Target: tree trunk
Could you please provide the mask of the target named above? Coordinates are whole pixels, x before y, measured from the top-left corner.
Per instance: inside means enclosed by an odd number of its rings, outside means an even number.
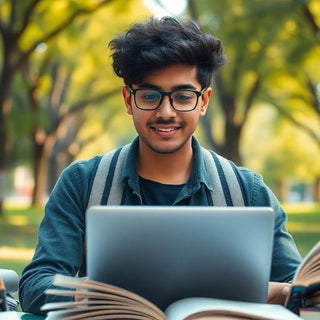
[[[225,126],[225,142],[223,148],[223,155],[227,158],[232,161],[239,166],[243,165],[242,160],[240,153],[240,139],[242,128],[243,127],[238,125],[233,122],[226,121]]]
[[[11,153],[12,143],[10,138],[8,134],[7,126],[8,122],[7,120],[10,112],[11,102],[9,93],[10,89],[11,81],[13,77],[13,71],[8,64],[8,57],[7,59],[9,53],[5,51],[3,62],[3,67],[0,78],[0,142],[0,167],[1,183],[2,185],[0,189],[0,215],[3,215],[3,204],[7,190],[7,177],[8,171],[9,157]]]
[[[43,202],[42,190],[45,188],[44,184],[43,173],[44,175],[43,155],[42,157],[43,151],[43,145],[38,144],[34,143],[33,159],[34,169],[33,167],[34,173],[33,175],[35,180],[34,187],[32,197],[32,205],[41,205]]]
[[[56,140],[55,133],[46,138],[43,144],[35,147],[34,156],[34,160],[35,166],[34,170],[35,184],[33,192],[32,203],[34,205],[44,205],[45,197],[47,193],[47,187],[48,165],[48,160],[53,146]]]
[[[273,188],[272,188],[275,194],[279,201],[283,202],[287,200],[288,198],[289,187],[287,183],[283,180],[278,180],[274,182],[276,183],[275,184]]]

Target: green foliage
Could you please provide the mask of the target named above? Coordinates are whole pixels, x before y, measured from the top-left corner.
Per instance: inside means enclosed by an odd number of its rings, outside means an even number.
[[[19,150],[13,150],[12,155],[21,157],[10,163],[15,166],[20,161],[31,160],[30,167],[35,168],[35,183],[43,179],[49,157],[58,158],[62,153],[67,161],[61,165],[67,165],[86,144],[99,137],[100,150],[104,150],[108,132],[107,128],[113,117],[119,113],[121,102],[121,82],[113,73],[108,55],[108,43],[119,30],[124,30],[136,19],[144,19],[150,12],[143,7],[142,1],[104,0],[47,1],[41,0],[37,2],[25,1],[19,6],[10,1],[0,2],[0,12],[3,22],[7,22],[12,38],[17,38],[11,60],[20,65],[20,69],[16,70],[12,84],[10,100],[11,104],[6,122],[10,138],[13,139],[13,146],[21,147],[15,141],[23,142],[23,149],[30,149],[25,154],[33,154],[25,158]],[[25,22],[25,27],[17,36],[13,33],[23,26]],[[43,193],[45,186],[43,185],[36,189]],[[115,100],[112,96],[117,92],[119,97]],[[14,10],[16,15],[9,16]],[[30,7],[30,14],[26,14]]]
[[[274,182],[285,181],[290,177],[299,181],[307,183],[312,183],[314,178],[320,175],[320,167],[315,163],[318,163],[316,159],[320,159],[320,151],[316,143],[305,132],[295,129],[288,120],[279,117],[275,108],[271,105],[265,104],[255,108],[250,115],[246,128],[243,135],[242,153],[244,154],[244,161],[249,167],[261,173],[264,177],[268,185],[272,186]]]
[[[228,60],[221,73],[222,83],[220,87],[215,83],[212,104],[208,111],[209,130],[200,129],[201,140],[209,147],[213,146],[208,138],[209,134],[222,151],[239,148],[244,164],[265,174],[267,181],[292,177],[310,182],[318,173],[311,161],[319,162],[320,117],[315,108],[315,97],[310,90],[310,83],[316,86],[320,82],[319,39],[303,9],[306,4],[319,27],[320,17],[319,0],[299,1],[228,0],[222,1],[200,0],[195,1],[189,0],[189,14],[198,20],[202,27],[223,40]],[[84,158],[110,149],[131,139],[135,133],[130,117],[125,114],[120,91],[122,83],[112,72],[107,44],[116,34],[128,28],[131,23],[144,19],[150,14],[141,1],[115,0],[89,14],[81,14],[60,32],[53,32],[79,10],[87,11],[97,4],[98,0],[66,0],[54,1],[40,0],[25,31],[18,43],[18,53],[33,49],[25,64],[15,76],[11,96],[13,102],[7,123],[10,136],[14,139],[13,163],[31,161],[32,146],[52,148],[51,156],[64,166],[76,157]],[[238,129],[241,145],[235,147],[227,137],[226,114],[232,121],[233,128]],[[27,0],[16,5],[15,31],[22,26],[22,16],[33,1]],[[8,23],[12,1],[1,0],[0,5],[0,20]],[[258,80],[259,90],[253,91]],[[228,99],[222,103],[223,93]],[[268,111],[271,107],[276,112],[266,111],[266,104]],[[55,138],[55,145],[49,147]]]
[[[1,222],[0,225],[0,263],[2,268],[7,268],[15,270],[20,275],[25,266],[31,258],[37,242],[37,233],[38,227],[43,215],[43,209],[34,207],[27,209],[17,207],[13,208],[5,208],[5,215],[0,217]]]
[[[302,256],[305,256],[312,247],[319,241],[320,227],[320,204],[318,203],[310,204],[303,203],[299,204],[284,204],[283,206],[284,210],[288,213],[288,217],[287,228],[291,233],[295,240],[298,248]]]
[[[218,153],[237,148],[228,138],[227,128],[239,128],[241,156],[244,164],[264,174],[268,183],[294,178],[309,183],[319,176],[319,166],[311,164],[320,162],[320,132],[319,87],[320,77],[319,66],[320,42],[318,37],[320,28],[320,8],[319,1],[292,1],[235,0],[217,1],[201,0],[195,1],[189,0],[189,14],[198,20],[201,26],[223,40],[228,59],[227,64],[220,73],[220,79],[213,84],[215,93],[211,107],[208,112],[211,119],[211,129],[205,131],[204,139],[212,142]],[[253,91],[256,80],[259,84],[258,90]],[[235,154],[230,150],[225,155]]]

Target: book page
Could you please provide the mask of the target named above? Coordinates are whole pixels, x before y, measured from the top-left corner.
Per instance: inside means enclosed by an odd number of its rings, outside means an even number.
[[[3,320],[20,320],[20,317],[17,312],[11,311],[7,311],[5,312],[1,312],[0,315],[0,319]]]
[[[253,318],[248,319],[248,316],[227,315],[215,314],[211,314],[209,310],[208,312],[204,312],[192,315],[186,318],[185,320],[227,320],[253,320]]]
[[[320,253],[320,240],[309,252],[303,260],[297,271],[295,276],[293,280],[293,283],[297,282],[298,280],[302,278],[302,274],[305,274],[305,272],[309,272],[308,271],[315,262],[318,262],[318,266],[317,269],[319,273],[320,267],[319,269]]]
[[[49,311],[50,319],[78,319],[80,313],[86,318],[97,319],[103,315],[107,318],[111,315],[120,314],[127,315],[127,318],[144,319],[167,319],[162,311],[153,304],[142,297],[127,290],[114,286],[98,282],[65,276],[59,275],[55,275],[53,285],[63,288],[55,288],[46,290],[46,294],[61,296],[81,297],[81,301],[48,303],[41,307],[41,310]]]
[[[127,314],[131,316],[139,316],[142,318],[159,320],[162,319],[159,314],[136,303],[137,304],[124,303],[116,301],[96,300],[84,300],[86,301],[56,302],[48,303],[43,306],[42,311],[49,311],[50,318],[57,318],[59,315],[59,319],[69,319],[70,316],[77,318],[81,313],[81,316],[88,315],[88,318],[93,318],[93,315]]]
[[[165,312],[169,320],[199,319],[198,318],[190,316],[201,312],[201,320],[205,315],[204,311],[210,311],[210,317],[216,313],[220,316],[224,314],[227,316],[236,315],[248,316],[246,318],[272,320],[295,320],[302,319],[282,306],[280,305],[264,304],[245,302],[224,300],[209,298],[187,298],[176,302],[170,305]]]
[[[297,271],[293,280],[290,295],[288,295],[285,304],[286,307],[296,313],[298,313],[300,308],[303,304],[306,298],[311,294],[311,295],[315,292],[320,290],[320,240],[310,251],[299,267]]]
[[[293,284],[308,285],[311,283],[320,282],[320,254],[319,256],[315,255],[305,264],[304,264],[302,268],[300,268],[298,273]]]
[[[87,309],[76,309],[53,311],[48,313],[46,320],[75,320],[86,319],[91,320],[104,319],[120,319],[124,320],[126,319],[147,320],[156,320],[160,319],[156,317],[156,318],[143,314],[137,313],[129,309],[126,310],[122,309],[108,309],[100,308],[96,310],[91,308]]]

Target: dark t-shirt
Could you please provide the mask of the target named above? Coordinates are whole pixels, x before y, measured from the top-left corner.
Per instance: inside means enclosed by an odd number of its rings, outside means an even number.
[[[142,201],[144,205],[172,205],[176,199],[179,193],[185,184],[174,185],[168,184],[164,184],[139,177],[140,189],[141,189]],[[179,202],[179,205],[188,205],[188,199],[184,199],[183,201]]]

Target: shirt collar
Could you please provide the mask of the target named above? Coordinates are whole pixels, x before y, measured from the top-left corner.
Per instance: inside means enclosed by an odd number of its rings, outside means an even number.
[[[191,193],[200,189],[202,183],[210,190],[213,190],[213,187],[208,178],[209,174],[205,165],[204,159],[201,146],[198,140],[193,135],[192,140],[192,146],[194,154],[193,166],[191,174],[189,179],[187,183],[188,187],[188,191]],[[134,190],[139,190],[139,183],[137,163],[137,158],[139,143],[139,139],[137,136],[132,142],[126,159],[124,169],[122,173],[122,181],[130,186]]]

